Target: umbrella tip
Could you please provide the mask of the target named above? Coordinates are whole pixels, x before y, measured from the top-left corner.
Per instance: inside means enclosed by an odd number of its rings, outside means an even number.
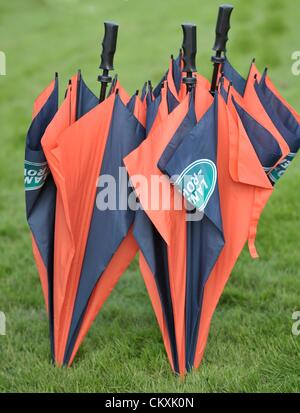
[[[119,93],[119,88],[117,88],[115,92],[116,95],[120,94]]]
[[[172,54],[171,53],[170,57],[173,61],[174,59],[174,55]]]
[[[70,86],[72,84],[72,80],[70,79],[69,78],[68,85]]]
[[[58,77],[58,72],[55,72],[55,79],[59,78]]]
[[[255,63],[256,59],[254,56],[252,59],[252,63]]]
[[[136,96],[140,95],[139,94],[139,90],[137,89],[135,93]]]

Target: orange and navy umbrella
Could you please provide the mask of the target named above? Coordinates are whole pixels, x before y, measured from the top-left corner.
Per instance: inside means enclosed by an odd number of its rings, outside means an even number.
[[[94,105],[95,100],[91,99],[91,107],[85,107],[83,111],[84,115],[56,136],[54,145],[47,146],[47,136],[43,142],[48,151],[49,161],[52,157],[53,174],[57,180],[58,199],[62,200],[57,209],[57,222],[55,236],[55,247],[54,262],[55,354],[57,364],[71,364],[80,344],[99,310],[118,280],[137,252],[137,247],[132,234],[132,226],[135,213],[132,209],[120,208],[120,204],[129,197],[131,191],[126,178],[119,173],[123,163],[122,158],[139,145],[144,136],[143,123],[145,119],[142,104],[136,94],[130,99],[117,80],[108,98],[103,97],[103,88],[101,92],[100,104]],[[107,175],[114,179],[115,189],[120,188],[124,191],[116,192],[115,207],[104,208],[100,201],[104,191],[103,184]],[[108,70],[106,58],[112,66],[111,54],[104,51],[102,57],[103,70]],[[107,72],[101,76],[101,82],[107,83],[109,77]],[[108,25],[106,35],[113,26]],[[78,114],[79,104],[77,100],[76,106]],[[95,185],[99,176],[98,186]]]
[[[55,148],[58,141],[58,137],[62,131],[68,128],[76,120],[76,116],[80,116],[90,109],[93,98],[93,94],[86,86],[79,72],[76,76],[73,76],[69,83],[66,93],[64,101],[55,114],[55,115],[43,134],[41,141],[41,145],[47,164],[48,170],[51,170],[51,176],[54,181],[55,188],[61,184],[57,173],[58,169],[56,157],[52,155],[51,150]],[[49,212],[49,217],[53,216],[52,225],[60,227],[61,223],[60,222],[61,218],[60,207],[63,201],[60,195],[60,192],[55,190],[55,195],[51,207],[51,215]],[[55,296],[52,288],[51,292],[52,312],[51,322],[54,330],[53,351],[56,347],[56,336],[55,331],[57,323],[57,307],[55,301]],[[55,240],[52,235],[52,267],[55,268]],[[44,207],[41,204],[40,209],[40,214],[44,211]],[[53,276],[53,286],[55,283],[55,273]],[[56,230],[53,228],[54,234]],[[43,234],[45,232],[43,227]],[[54,250],[54,257],[53,254],[53,248]]]
[[[211,319],[218,301],[235,263],[246,241],[248,240],[251,253],[254,241],[258,220],[272,192],[273,188],[267,176],[259,154],[253,142],[261,139],[261,135],[248,135],[243,117],[243,112],[237,111],[235,117],[220,93],[215,91],[214,101],[196,125],[179,143],[171,139],[162,155],[167,154],[167,162],[160,166],[183,195],[192,205],[203,212],[203,219],[197,222],[191,221],[186,224],[186,245],[181,245],[185,250],[186,271],[185,284],[185,336],[186,368],[198,367],[204,352]],[[276,138],[268,136],[269,142],[276,142]],[[168,243],[172,239],[172,234],[168,234]],[[258,133],[263,131],[255,125]],[[219,205],[215,198],[219,198]]]
[[[33,119],[27,134],[25,148],[24,180],[25,188],[26,216],[31,232],[33,253],[39,273],[46,306],[49,318],[51,349],[52,357],[54,357],[53,320],[53,253],[54,231],[55,210],[56,188],[48,167],[46,158],[41,145],[41,139],[47,127],[52,120],[56,113],[58,108],[58,78],[57,76],[44,91],[40,95],[36,100],[34,104]]]
[[[137,118],[128,110],[117,91],[60,134],[58,145],[54,148],[55,156],[59,161],[60,169],[59,173],[62,177],[62,197],[65,197],[65,225],[57,228],[55,237],[57,248],[55,255],[58,265],[54,267],[57,284],[54,291],[60,311],[60,321],[57,333],[58,345],[56,359],[58,364],[69,362],[80,329],[85,322],[84,317],[94,292],[98,284],[103,285],[100,291],[102,295],[101,300],[107,297],[117,280],[112,275],[114,268],[107,270],[118,249],[122,249],[121,256],[115,266],[119,277],[129,264],[137,251],[136,245],[130,237],[130,231],[134,217],[134,211],[126,209],[102,210],[99,201],[101,197],[101,177],[108,175],[115,178],[116,185],[120,185],[119,169],[122,165],[122,159],[139,144],[142,138]],[[121,201],[119,192],[116,193],[116,209]],[[70,259],[66,261],[65,248],[71,251],[68,255]],[[127,250],[121,247],[123,242],[127,242]],[[95,184],[100,173],[99,188]],[[73,201],[79,197],[78,203]]]
[[[80,77],[72,77],[62,107],[58,108],[58,75],[55,79],[41,94],[34,103],[33,120],[28,132],[26,140],[25,159],[25,175],[24,179],[25,185],[27,219],[31,230],[33,251],[40,276],[42,287],[49,316],[51,349],[52,357],[54,359],[54,320],[53,297],[53,281],[54,241],[56,206],[56,184],[50,169],[46,154],[42,145],[44,136],[48,134],[48,130],[61,130],[69,126],[75,119],[76,111],[82,114],[91,107],[91,100],[92,94],[82,82]],[[64,116],[60,116],[63,110]]]
[[[192,269],[190,257],[187,251],[187,241],[198,236],[191,231],[195,228],[185,221],[185,211],[176,209],[175,205],[180,199],[158,167],[167,161],[172,152],[182,140],[194,127],[197,122],[197,116],[202,117],[211,103],[212,97],[208,91],[209,83],[200,77],[194,91],[191,90],[177,107],[163,121],[158,123],[140,147],[124,159],[137,195],[146,214],[147,219],[138,213],[135,220],[134,235],[141,251],[140,260],[140,266],[163,337],[167,353],[173,370],[180,374],[184,374],[189,364],[188,358],[192,348],[195,344],[194,331],[197,320],[198,314],[193,307],[193,297],[186,298],[187,278],[189,283],[187,295],[191,293],[190,287],[196,280],[197,269]],[[153,176],[158,176],[162,185],[162,200],[154,199],[156,195],[150,191],[143,191],[134,177],[141,174],[150,185]],[[188,62],[189,53],[185,48],[187,68],[195,71],[192,57]],[[195,25],[185,26],[186,34],[191,33],[195,36]],[[209,266],[213,266],[212,261],[220,254],[217,247],[212,255]],[[152,195],[151,201],[156,202],[161,208],[154,208],[147,203]],[[164,209],[164,201],[171,207],[168,211]],[[187,310],[191,317],[187,320],[185,315]],[[207,92],[206,96],[202,96],[203,88]],[[208,266],[204,271],[209,271]],[[168,97],[164,96],[165,102]],[[196,276],[193,281],[192,275]]]

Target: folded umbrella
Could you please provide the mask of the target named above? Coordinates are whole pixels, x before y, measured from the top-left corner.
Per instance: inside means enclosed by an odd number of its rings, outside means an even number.
[[[59,185],[59,178],[57,175],[57,165],[56,158],[52,156],[50,150],[54,148],[57,144],[57,136],[74,122],[79,113],[83,113],[89,109],[92,94],[84,84],[80,72],[77,76],[73,76],[69,83],[63,103],[58,109],[45,129],[40,142],[41,150],[44,154],[48,170],[50,173],[52,185],[51,198],[51,202],[47,202],[47,207],[43,204],[38,205],[39,215],[45,214],[43,226],[41,228],[42,233],[48,236],[51,232],[45,231],[46,223],[51,226],[52,230],[50,239],[51,241],[51,260],[52,275],[52,279],[50,295],[52,310],[50,319],[54,329],[51,340],[53,348],[52,356],[54,352],[56,339],[55,329],[57,329],[58,318],[56,300],[54,291],[55,277],[53,270],[55,258],[52,251],[55,250],[55,225],[61,226],[61,217],[60,208],[62,201],[60,193],[56,191],[56,186]],[[58,92],[56,98],[58,100]],[[81,96],[79,92],[81,89]]]
[[[164,169],[185,197],[197,208],[204,208],[204,217],[208,219],[211,212],[216,212],[211,201],[215,188],[214,171],[216,167],[220,200],[221,214],[223,225],[216,225],[218,221],[210,219],[210,224],[215,223],[215,229],[219,235],[219,242],[221,242],[221,227],[223,230],[225,245],[219,244],[220,255],[216,259],[214,267],[204,276],[195,279],[199,286],[190,290],[191,297],[194,293],[194,303],[198,303],[198,319],[195,325],[196,346],[191,348],[188,358],[188,367],[198,367],[203,356],[208,334],[211,319],[218,301],[235,263],[247,239],[252,247],[252,237],[261,213],[272,192],[272,186],[255,151],[239,116],[235,119],[223,98],[216,90],[214,102],[192,131],[184,137],[182,141],[172,153]],[[207,260],[218,248],[218,243],[204,243],[198,251],[196,263]],[[214,146],[213,132],[217,130],[217,163],[213,161],[209,148]],[[197,236],[195,248],[200,248],[201,244],[205,238]],[[204,224],[200,221],[196,223],[196,228]],[[187,291],[192,287],[187,282],[186,287]],[[202,275],[206,273],[202,263]],[[215,127],[211,126],[214,118]],[[214,235],[210,230],[208,236]],[[205,246],[212,246],[206,250]]]
[[[175,206],[178,202],[178,194],[170,188],[170,183],[164,179],[161,172],[157,166],[158,161],[165,162],[169,155],[168,151],[164,154],[164,159],[160,161],[161,155],[172,138],[171,150],[180,142],[185,134],[195,126],[197,113],[201,118],[212,98],[208,91],[208,82],[199,81],[195,87],[195,91],[191,90],[177,107],[161,122],[150,133],[144,143],[124,160],[126,166],[138,197],[149,221],[142,220],[142,224],[135,224],[134,234],[141,250],[140,265],[141,269],[163,337],[167,353],[173,370],[180,374],[184,374],[188,363],[187,357],[189,342],[194,340],[191,331],[186,339],[187,325],[193,324],[195,320],[189,320],[186,325],[186,266],[191,264],[190,258],[187,253],[187,238],[193,236],[185,220],[185,211],[176,209]],[[196,29],[195,25],[184,25],[185,38],[184,45],[185,72],[192,73],[196,70],[194,62],[196,45],[195,43]],[[156,193],[142,191],[135,177],[138,173],[150,184],[154,175],[158,177],[162,186],[162,200],[155,199]],[[156,200],[162,208],[153,208],[148,203],[148,199],[155,204]],[[206,87],[208,95],[202,99],[202,88]],[[163,209],[164,202],[166,202],[170,209]],[[186,84],[191,84],[195,82],[189,78]],[[188,299],[188,308],[192,302]]]
[[[63,201],[60,211],[62,219],[56,230],[55,277],[57,281],[55,291],[58,318],[56,338],[57,343],[56,360],[57,364],[70,364],[81,342],[96,314],[123,272],[137,252],[137,246],[131,234],[131,228],[134,217],[134,211],[126,209],[119,209],[118,203],[122,201],[124,195],[128,196],[127,186],[119,172],[122,165],[122,158],[139,144],[144,133],[139,121],[131,111],[139,111],[139,104],[130,105],[130,100],[125,91],[119,86],[107,99],[101,87],[101,102],[59,135],[55,146],[50,150],[57,163],[57,175],[60,180],[58,190]],[[125,193],[116,194],[117,209],[102,210],[99,201],[103,192],[101,180],[107,176],[114,177],[117,185],[125,189]],[[112,63],[113,53],[107,53],[107,49],[115,48],[116,38],[115,26],[110,23],[106,27],[106,34],[103,45],[102,62],[103,70],[107,70]],[[108,73],[100,77],[101,82],[107,83]],[[94,185],[100,172],[99,188]],[[79,193],[84,194],[84,198],[77,197]],[[113,30],[115,35],[110,37]]]
[[[68,352],[65,358],[66,362],[70,365],[73,361],[79,347],[103,304],[109,295],[114,286],[118,281],[120,277],[124,272],[137,251],[137,246],[132,233],[132,229],[130,229],[127,236],[123,239],[97,283],[95,288],[90,298],[78,332],[74,336],[71,343],[68,348]],[[143,104],[135,93],[135,102],[134,106],[130,112],[134,117],[134,121],[136,124],[136,135],[142,139],[145,134],[145,116]],[[121,95],[125,96],[125,90]],[[125,186],[128,186],[127,181]]]

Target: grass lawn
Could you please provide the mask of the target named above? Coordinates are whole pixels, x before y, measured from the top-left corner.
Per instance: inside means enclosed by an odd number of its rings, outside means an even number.
[[[60,369],[52,367],[49,356],[48,326],[38,277],[31,250],[30,238],[24,211],[23,172],[24,141],[34,98],[49,82],[56,70],[66,84],[70,76],[80,67],[86,81],[95,92],[100,88],[97,82],[100,42],[105,18],[120,22],[118,46],[115,63],[122,84],[131,93],[147,79],[159,80],[168,63],[168,54],[177,52],[182,40],[180,23],[190,20],[198,24],[198,70],[206,76],[211,74],[210,58],[217,10],[220,1],[138,0],[83,1],[77,0],[14,0],[0,3],[0,49],[7,54],[7,76],[0,76],[0,122],[1,128],[0,165],[0,308],[7,316],[7,335],[0,337],[0,392],[125,392],[129,391],[178,392],[300,392],[300,338],[292,335],[292,313],[300,308],[300,245],[299,204],[300,160],[299,156],[279,183],[261,219],[257,241],[261,259],[253,261],[245,248],[234,270],[214,316],[206,352],[201,367],[182,382],[172,374],[152,308],[136,261],[126,272],[104,307],[83,344],[72,368]],[[246,76],[251,58],[255,55],[259,69],[269,66],[272,79],[287,99],[300,111],[300,78],[291,74],[291,53],[300,49],[300,4],[294,0],[234,1],[235,9],[233,13],[228,53],[233,64]]]

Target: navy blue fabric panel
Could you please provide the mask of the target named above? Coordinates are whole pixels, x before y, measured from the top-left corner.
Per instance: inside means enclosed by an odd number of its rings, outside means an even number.
[[[133,114],[134,112],[134,111],[136,100],[137,95],[135,93],[130,99],[126,106],[129,111],[129,112]]]
[[[224,76],[227,80],[231,81],[234,88],[242,97],[244,94],[245,89],[246,85],[246,81],[234,68],[229,62],[226,58],[223,64],[222,69]]]
[[[222,221],[220,206],[218,184],[217,180],[211,196],[204,210],[203,216],[201,220],[187,222],[187,263],[186,286],[186,366],[187,370],[191,369],[193,365],[198,336],[202,305],[203,293],[206,282],[224,246],[224,241]],[[198,123],[184,139],[178,147],[166,166],[165,170],[169,176],[180,175],[185,168],[194,162],[200,160],[208,160],[212,162],[216,165],[217,159],[217,96],[216,94],[214,102]]]
[[[260,83],[255,82],[255,89],[258,96],[265,110],[280,133],[290,147],[291,152],[295,153],[299,150],[300,146],[300,126],[297,120],[292,113],[272,91],[268,87],[266,83],[265,77],[264,75],[261,79]]]
[[[153,93],[154,98],[160,97],[159,96],[164,82],[167,78],[167,76],[168,72],[165,73],[165,74],[155,88],[154,88],[152,93]]]
[[[115,90],[115,87],[118,79],[118,75],[116,74],[113,79],[107,95],[108,98]]]
[[[147,105],[146,124],[146,135],[148,135],[152,127],[154,122],[157,115],[158,109],[161,102],[161,96],[159,96],[153,100],[150,100],[150,96],[149,98],[147,94]]]
[[[147,90],[147,82],[145,82],[142,89],[141,94],[141,98],[142,102],[143,102],[146,96]]]
[[[49,260],[48,254],[50,239],[47,244],[45,237],[50,233],[46,231],[46,229],[50,223],[46,216],[46,221],[36,221],[40,215],[37,215],[38,203],[45,202],[45,203],[49,202],[49,208],[53,210],[55,209],[55,188],[51,189],[54,184],[48,184],[46,187],[47,181],[53,182],[49,173],[48,173],[43,186],[33,190],[25,190],[25,198],[27,219],[32,230],[35,239],[41,255],[44,261],[46,267]],[[47,127],[52,120],[56,113],[58,108],[58,82],[56,78],[54,90],[41,110],[33,120],[27,133],[25,151],[25,163],[42,164],[47,164],[45,156],[41,146],[41,140]],[[54,220],[50,225],[54,226]],[[53,234],[53,229],[49,232]],[[44,241],[39,243],[39,239]],[[33,213],[35,214],[33,219]]]
[[[56,188],[52,177],[48,169],[47,162],[41,146],[41,140],[47,127],[55,115],[58,109],[58,79],[56,78],[53,91],[40,111],[33,120],[27,134],[25,150],[25,163],[30,170],[30,165],[42,165],[46,172],[45,179],[43,185],[25,191],[26,216],[32,234],[47,271],[48,283],[48,293],[49,325],[52,360],[54,358],[54,343],[53,320],[53,269],[54,235],[55,207],[56,199]]]
[[[94,94],[87,86],[81,76],[80,74],[79,76],[77,88],[76,112],[76,119],[78,120],[96,106],[99,102],[99,100]]]
[[[167,99],[168,109],[168,113],[170,113],[178,106],[179,102],[175,97],[172,92],[171,92],[168,87],[167,92]]]
[[[183,121],[179,126],[176,132],[166,147],[159,160],[157,165],[159,169],[160,169],[162,173],[166,173],[165,169],[168,162],[170,160],[174,153],[185,137],[195,125],[197,121],[195,112],[194,99],[193,95],[191,95],[189,110]]]
[[[116,191],[116,210],[99,210],[95,202],[94,210],[92,216],[82,269],[72,319],[65,356],[65,362],[67,363],[76,340],[75,332],[79,330],[77,328],[92,292],[105,269],[123,240],[126,236],[134,220],[135,212],[128,208],[123,210],[118,208],[121,195],[118,190],[118,184],[121,188],[125,188],[127,198],[132,189],[127,187],[127,174],[126,177],[126,182],[120,182],[119,171],[119,167],[124,167],[123,158],[138,146],[142,142],[144,135],[140,135],[140,130],[139,123],[122,102],[117,94],[115,101],[110,129],[108,138],[100,171],[100,176],[109,175],[114,177],[117,186]],[[96,201],[98,193],[104,188],[97,188],[96,195]]]
[[[219,89],[220,91],[220,93],[225,102],[229,101],[228,100],[228,91],[226,91],[223,84],[221,84]]]
[[[253,118],[237,103],[232,96],[233,103],[247,134],[256,153],[263,167],[267,170],[273,167],[277,163],[280,158],[282,154],[280,147],[277,141],[271,133],[260,124]]]
[[[182,75],[181,68],[181,55],[179,54],[177,58],[172,62],[172,73],[175,86],[177,93],[179,93],[181,84],[181,73]]]
[[[138,210],[136,213],[134,225],[134,236],[145,259],[152,273],[156,283],[160,299],[163,312],[167,327],[172,355],[173,362],[175,371],[179,373],[177,348],[176,343],[174,319],[173,309],[169,279],[168,255],[167,250],[167,245],[147,215],[143,210]]]
[[[34,151],[41,149],[41,139],[47,127],[53,118],[57,111],[58,107],[58,80],[56,77],[54,88],[47,101],[40,111],[33,120],[29,128],[26,139],[26,147]]]

